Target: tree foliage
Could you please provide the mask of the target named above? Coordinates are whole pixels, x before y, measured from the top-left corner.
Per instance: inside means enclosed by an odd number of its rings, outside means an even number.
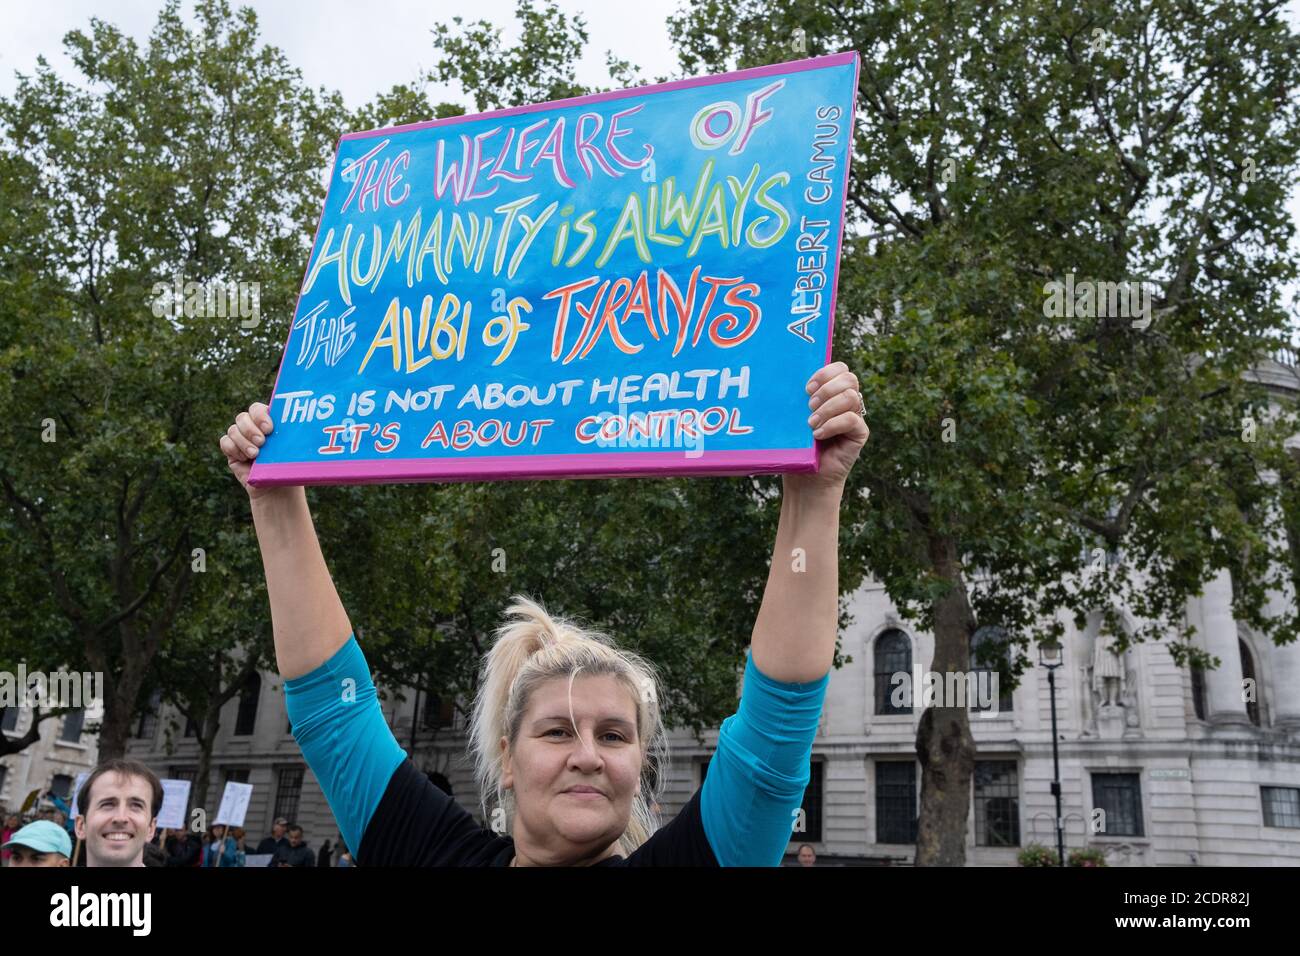
[[[852,48],[863,57],[834,351],[860,374],[872,428],[871,453],[856,472],[850,554],[873,570],[902,612],[936,635],[935,671],[967,671],[970,635],[985,623],[1007,628],[1015,648],[1003,679],[1023,669],[1032,643],[1062,637],[1065,621],[1100,612],[1124,642],[1166,638],[1175,659],[1204,661],[1183,611],[1218,568],[1233,572],[1235,616],[1278,641],[1297,632],[1296,611],[1266,615],[1265,602],[1295,575],[1280,516],[1294,467],[1281,446],[1296,424],[1289,410],[1271,421],[1266,391],[1247,373],[1290,338],[1281,289],[1297,275],[1285,202],[1300,143],[1295,87],[1300,41],[1286,28],[1276,3],[1099,2],[907,0],[882,6],[797,0],[700,0],[671,22],[686,72],[744,67]],[[961,863],[973,749],[964,709],[929,708],[917,736],[923,776],[917,863]],[[1149,312],[1053,308],[1052,289],[1070,282],[1143,282],[1152,295]],[[1119,629],[1122,608],[1133,630]]]
[[[269,390],[323,191],[321,177],[343,113],[338,96],[309,90],[279,51],[257,44],[254,15],[210,0],[196,5],[197,27],[184,25],[177,2],[168,3],[143,46],[100,19],[64,39],[80,82],[61,79],[44,60],[0,106],[0,157],[6,168],[0,240],[0,456],[6,589],[20,597],[0,625],[7,654],[50,668],[66,667],[104,672],[108,689],[99,747],[104,755],[120,754],[152,665],[187,609],[209,599],[221,576],[196,571],[242,560],[254,546],[246,508],[212,450],[235,410]],[[177,283],[258,283],[261,308],[257,323],[238,317],[168,315],[156,293]],[[254,593],[246,587],[229,590],[214,612],[251,620]]]

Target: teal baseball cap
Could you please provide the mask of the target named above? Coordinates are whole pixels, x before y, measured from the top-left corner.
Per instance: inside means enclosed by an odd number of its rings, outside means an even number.
[[[11,839],[4,843],[2,849],[9,849],[15,845],[19,845],[40,853],[56,853],[70,858],[72,850],[71,840],[64,828],[49,820],[40,820],[29,823],[14,833]]]

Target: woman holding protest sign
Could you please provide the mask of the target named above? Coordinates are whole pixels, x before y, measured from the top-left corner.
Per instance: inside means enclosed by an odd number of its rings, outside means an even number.
[[[838,521],[844,483],[869,435],[856,377],[839,361],[820,369],[807,384],[810,429],[818,440],[819,472],[787,475],[771,570],[754,630],[738,713],[724,721],[705,782],[675,818],[659,829],[651,811],[666,741],[653,665],[599,633],[587,631],[524,598],[516,598],[484,659],[470,734],[487,829],[415,768],[387,727],[362,653],[323,559],[302,486],[254,488],[246,484],[252,461],[273,427],[267,406],[258,402],[239,415],[220,443],[230,468],[248,492],[266,573],[276,651],[292,728],[360,865],[780,865],[809,776],[809,760],[832,663],[838,623]]]
[[[223,868],[240,866],[238,841],[234,835],[227,835],[225,824],[216,824],[210,828],[202,851],[201,866]]]

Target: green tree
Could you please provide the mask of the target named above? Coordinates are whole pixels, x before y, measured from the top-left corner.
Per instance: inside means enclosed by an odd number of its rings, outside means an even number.
[[[259,556],[247,526],[244,501],[229,495],[228,527],[221,533],[217,549],[223,558],[204,569],[153,661],[148,686],[159,691],[161,702],[174,706],[194,728],[199,752],[190,805],[215,813],[222,792],[212,792],[209,784],[217,734],[221,728],[221,712],[228,702],[257,685],[260,671],[274,669],[273,641],[266,609],[268,600]]]
[[[24,596],[0,625],[0,645],[23,659],[104,672],[108,689],[99,747],[104,756],[121,755],[151,665],[185,606],[201,587],[198,566],[233,560],[223,547],[249,549],[250,535],[228,536],[239,494],[214,458],[215,442],[240,404],[265,391],[273,377],[323,192],[322,177],[345,113],[337,95],[309,89],[279,51],[258,44],[255,16],[216,0],[197,3],[195,28],[187,28],[172,0],[142,46],[100,19],[64,38],[81,85],[60,79],[43,60],[0,107],[0,161],[5,164],[0,236],[0,483],[5,506],[0,554],[10,592]],[[257,282],[260,314],[216,317],[169,314],[164,290],[175,283]]]
[[[1031,644],[1061,637],[1061,617],[1100,611],[1115,631],[1115,607],[1127,607],[1138,622],[1134,641],[1167,637],[1176,662],[1207,663],[1191,644],[1184,606],[1218,568],[1232,570],[1235,615],[1280,642],[1298,632],[1295,611],[1268,618],[1263,599],[1294,572],[1280,523],[1279,496],[1295,474],[1280,440],[1295,430],[1293,415],[1265,424],[1267,397],[1246,373],[1289,335],[1280,289],[1297,275],[1285,202],[1300,145],[1295,89],[1300,47],[1274,3],[1099,2],[905,0],[883,6],[797,0],[697,0],[670,23],[684,72],[720,71],[855,48],[862,57],[854,147],[834,352],[858,372],[869,409],[872,453],[855,473],[847,551],[882,580],[899,609],[935,635],[934,671],[966,672],[976,626],[1003,625],[1013,641],[1004,679],[1023,672]],[[916,863],[962,864],[974,752],[965,707],[927,708],[916,739],[923,775]],[[1146,280],[1155,300],[1145,318],[1105,309],[1064,316],[1049,305],[1051,287],[1067,277],[1090,281]],[[1243,441],[1243,417],[1259,424],[1254,440]],[[1121,556],[1093,567],[1093,552]]]
[[[29,326],[44,314],[44,305],[58,288],[51,285],[47,263],[37,240],[51,226],[49,197],[31,160],[0,148],[0,318],[0,337],[7,327]],[[16,675],[20,664],[27,664],[29,670],[52,670],[76,660],[55,653],[40,657],[43,666],[34,666],[36,648],[51,647],[61,636],[62,620],[49,587],[35,587],[7,569],[40,566],[41,553],[39,536],[24,536],[19,514],[9,507],[0,510],[0,545],[4,550],[6,573],[0,575],[0,608],[4,609],[5,640],[0,642],[0,670]],[[33,710],[32,719],[22,734],[12,737],[0,733],[0,756],[19,752],[39,739],[41,722],[59,716],[64,710],[37,706]],[[11,396],[20,389],[25,371],[17,365],[0,370],[0,408],[10,408]],[[43,419],[10,423],[34,444],[44,435],[56,435],[59,422]],[[13,702],[15,707],[26,707],[26,700]],[[4,488],[4,473],[0,469],[0,488]]]
[[[435,48],[442,58],[425,79],[459,84],[472,100],[478,112],[575,97],[600,91],[577,83],[575,62],[581,57],[590,38],[582,15],[567,15],[551,0],[538,9],[532,0],[517,0],[516,13],[521,38],[510,48],[502,44],[502,30],[485,19],[466,23],[460,15],[452,18],[453,27],[441,22],[433,29]],[[633,86],[638,68],[606,51],[606,65],[614,88]]]

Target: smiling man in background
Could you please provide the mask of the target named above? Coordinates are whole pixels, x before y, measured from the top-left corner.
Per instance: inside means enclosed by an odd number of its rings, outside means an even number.
[[[143,867],[144,846],[153,838],[157,817],[163,803],[163,790],[160,780],[148,767],[137,761],[118,758],[102,762],[88,777],[78,795],[79,814],[76,819],[76,836],[85,843],[87,867]]]

